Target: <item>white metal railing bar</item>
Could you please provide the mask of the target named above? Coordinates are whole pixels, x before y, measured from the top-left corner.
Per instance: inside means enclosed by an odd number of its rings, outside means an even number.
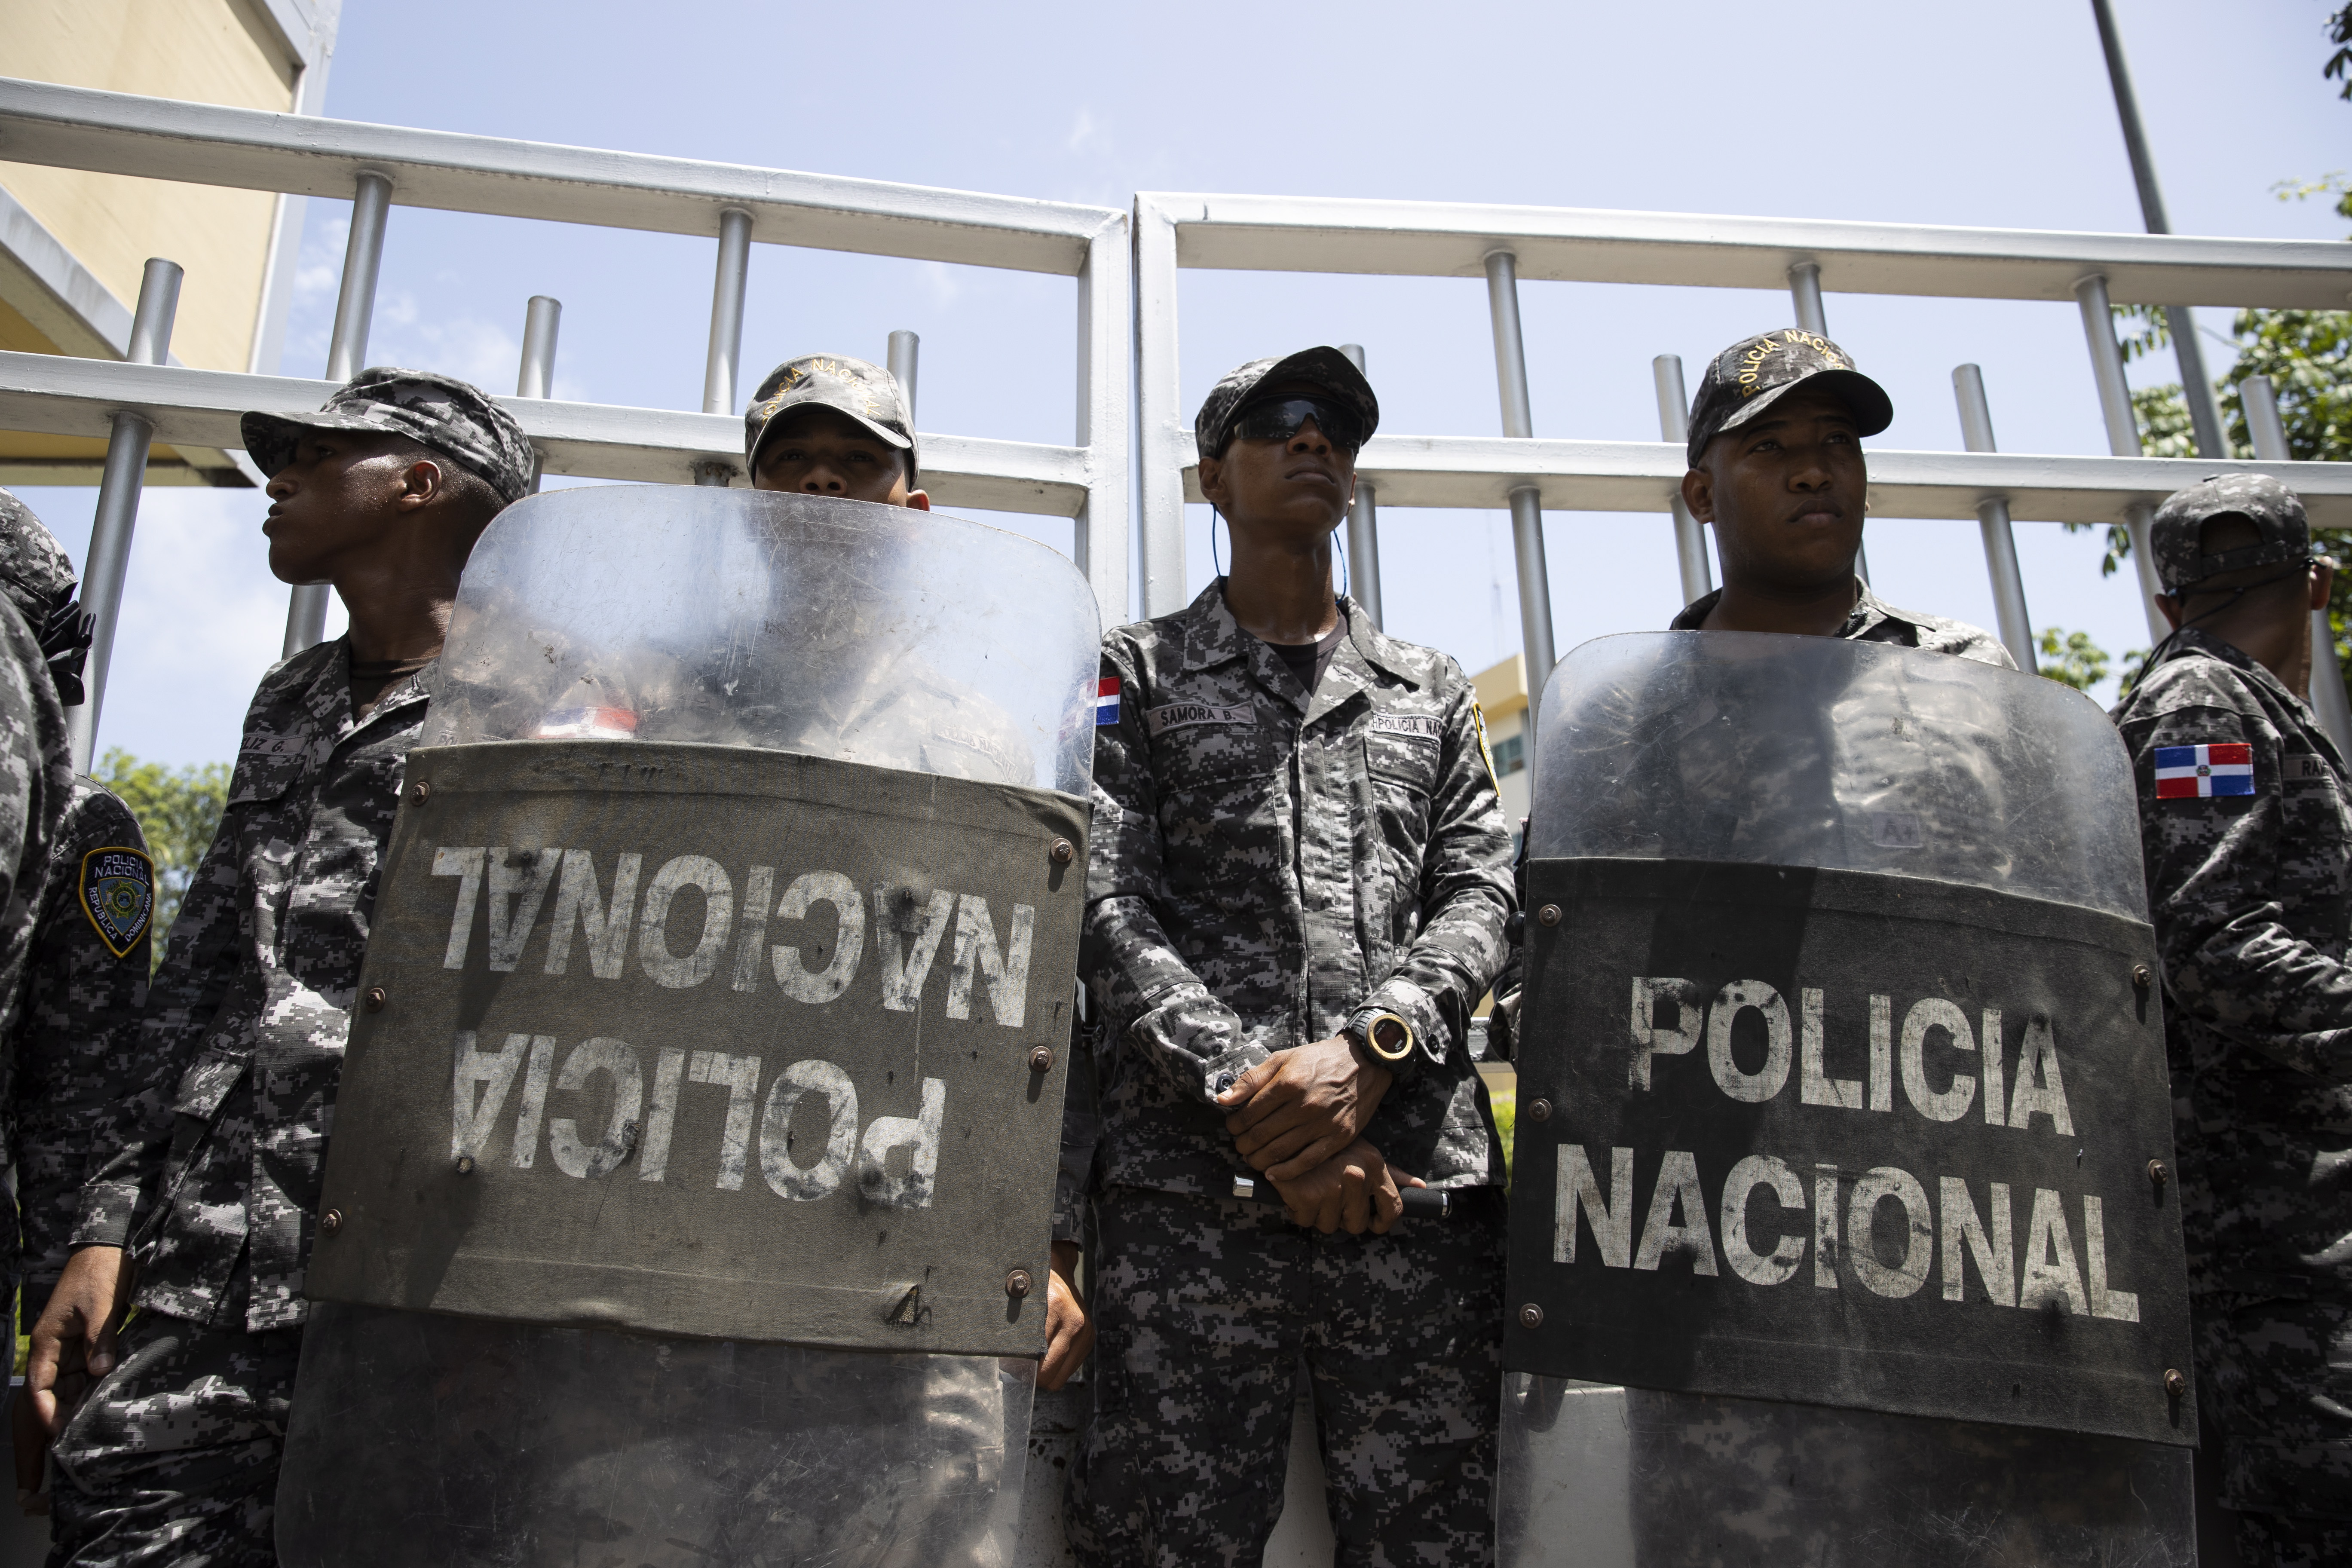
[[[2106,524],[2133,502],[2153,503],[2207,475],[2235,472],[2270,473],[2298,491],[2315,526],[2352,528],[2352,464],[1891,450],[1873,447],[1867,456],[1874,518],[1978,521],[1983,500],[2004,498],[2019,521]],[[1682,444],[1484,437],[1377,436],[1360,454],[1358,472],[1377,483],[1381,506],[1505,510],[1511,490],[1538,478],[1547,510],[1666,513],[1687,467]],[[1202,503],[1193,468],[1192,435],[1185,431],[1178,443],[1184,500]]]
[[[1076,276],[1087,267],[1090,240],[1125,216],[1098,207],[651,155],[244,110],[0,78],[0,142],[9,161],[346,200],[365,171],[387,176],[398,205],[699,236],[715,235],[720,208],[737,206],[751,215],[752,240]]]
[[[249,408],[296,413],[317,409],[338,383],[0,352],[0,427],[47,434],[105,436],[116,411],[133,411],[151,424],[157,442],[235,445],[239,415]],[[697,462],[740,460],[742,423],[739,416],[501,397],[545,460],[545,472],[640,482],[691,483]],[[1076,518],[1085,517],[1102,480],[1087,449],[923,432],[924,485],[940,505]],[[1126,603],[1123,595],[1105,602],[1107,618]]]
[[[348,196],[354,204],[326,383],[206,372],[160,380],[128,366],[115,378],[94,374],[92,363],[1,354],[0,420],[24,430],[85,432],[132,409],[166,440],[195,441],[198,428],[236,451],[236,413],[244,408],[310,409],[363,363],[389,208],[397,205],[717,237],[719,246],[702,414],[517,399],[510,405],[539,450],[542,471],[665,482],[731,483],[739,475],[740,426],[734,416],[749,245],[755,241],[1073,276],[1077,282],[1076,444],[1067,447],[924,434],[926,487],[945,505],[1073,517],[1073,553],[1111,625],[1126,619],[1129,604],[1128,326],[1132,256],[1126,212],[1100,207],[188,103],[0,78],[0,146],[11,161],[303,195]],[[315,586],[290,595],[285,647],[289,655],[319,638],[328,595]]]
[[[2337,242],[2021,230],[1645,212],[1356,199],[1144,193],[1137,197],[1138,216],[1175,228],[1177,264],[1185,268],[1479,278],[1496,247],[1514,252],[1517,279],[1789,289],[1792,265],[1816,263],[1820,287],[1844,292],[2066,301],[2085,273],[2104,273],[2117,299],[2196,304],[2343,309],[2352,289],[2352,247]]]

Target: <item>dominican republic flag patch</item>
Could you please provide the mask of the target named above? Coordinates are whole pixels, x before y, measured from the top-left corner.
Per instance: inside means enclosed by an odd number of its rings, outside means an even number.
[[[1099,679],[1096,709],[1096,721],[1098,727],[1117,724],[1119,721],[1121,681],[1118,677]]]
[[[2156,794],[2161,799],[2254,795],[2255,789],[2251,744],[2240,742],[2158,747],[2155,756]]]

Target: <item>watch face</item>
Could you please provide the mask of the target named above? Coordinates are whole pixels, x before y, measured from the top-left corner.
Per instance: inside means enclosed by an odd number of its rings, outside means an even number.
[[[1398,1015],[1389,1014],[1373,1018],[1367,1031],[1368,1043],[1375,1055],[1388,1061],[1401,1060],[1412,1051],[1413,1040],[1410,1025]]]

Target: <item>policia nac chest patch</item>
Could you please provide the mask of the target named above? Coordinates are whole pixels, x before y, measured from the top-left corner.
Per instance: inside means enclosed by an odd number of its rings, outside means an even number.
[[[107,948],[117,958],[125,958],[147,931],[154,908],[153,863],[144,852],[124,847],[106,847],[91,850],[82,858],[78,890],[80,905]]]

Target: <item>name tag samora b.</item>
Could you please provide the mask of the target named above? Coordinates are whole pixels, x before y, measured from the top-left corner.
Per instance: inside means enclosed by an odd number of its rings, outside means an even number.
[[[1245,705],[1226,706],[1202,703],[1179,702],[1147,710],[1146,716],[1150,733],[1155,737],[1175,730],[1197,726],[1252,726],[1257,722],[1255,708]]]

